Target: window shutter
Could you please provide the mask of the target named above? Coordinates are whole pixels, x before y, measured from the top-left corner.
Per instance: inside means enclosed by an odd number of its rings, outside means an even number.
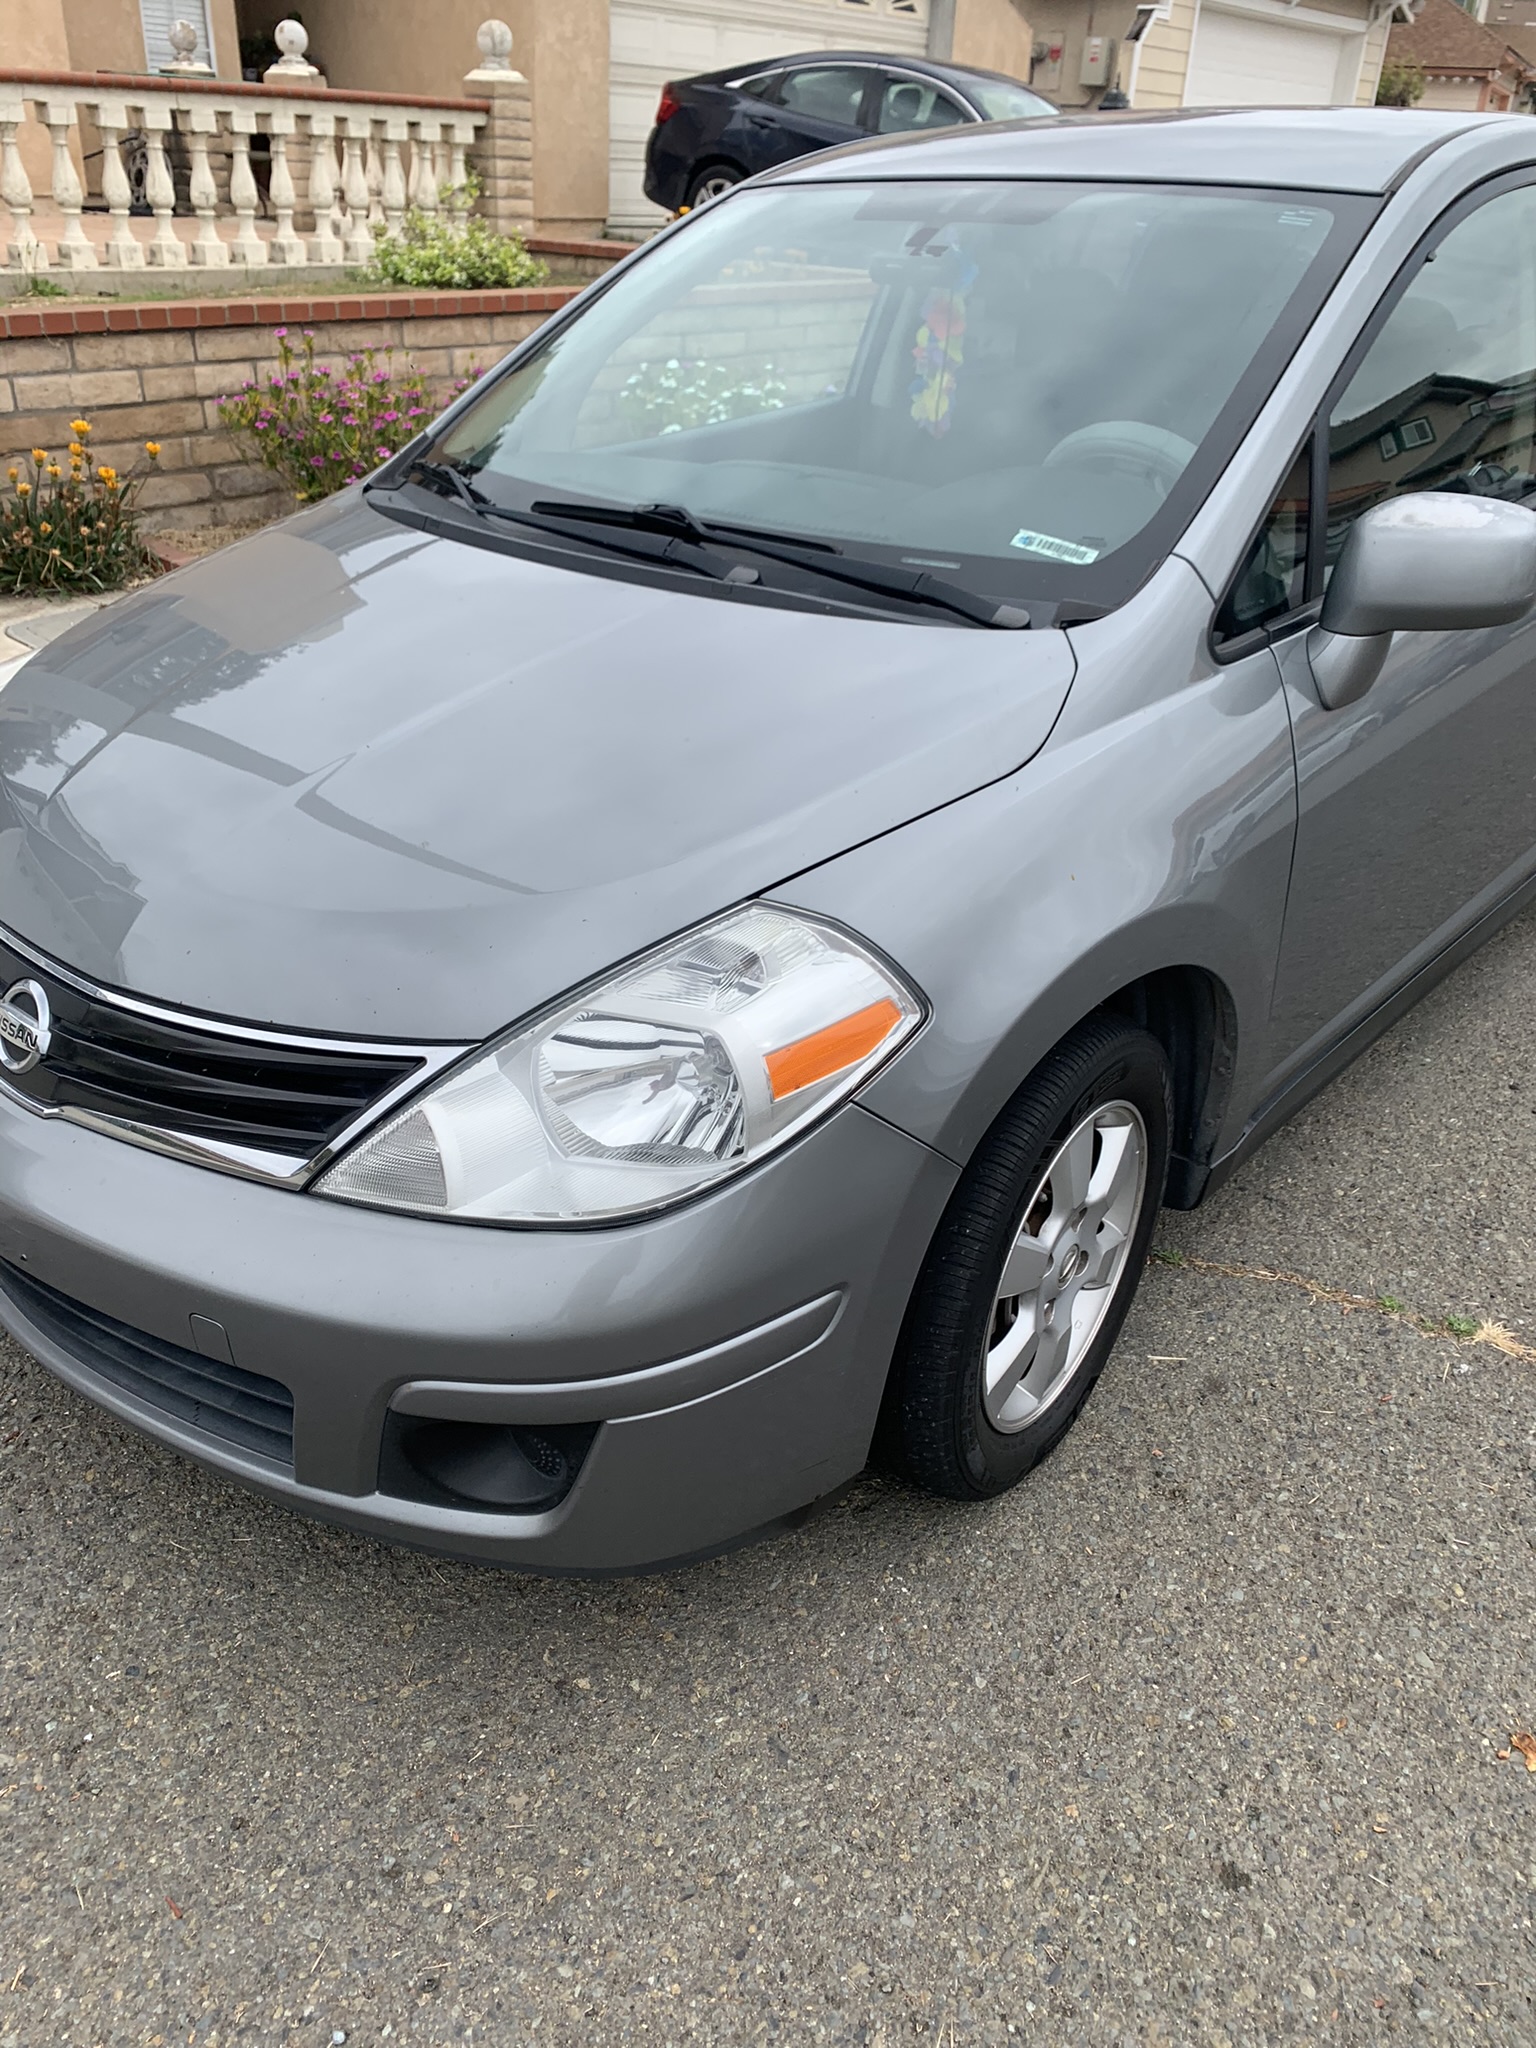
[[[170,29],[177,20],[186,20],[197,30],[198,42],[194,56],[196,61],[212,66],[216,63],[212,51],[206,0],[139,0],[145,47],[146,69],[151,73],[159,73],[172,62],[174,55],[169,39]]]

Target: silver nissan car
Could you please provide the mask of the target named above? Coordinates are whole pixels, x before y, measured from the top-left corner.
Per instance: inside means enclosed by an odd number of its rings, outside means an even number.
[[[618,265],[362,486],[106,609],[29,659],[0,696],[0,1319],[45,1366],[120,1418],[279,1501],[378,1536],[542,1571],[628,1571],[696,1557],[796,1520],[877,1459],[957,1502],[1001,1495],[1053,1448],[1094,1388],[1128,1308],[1160,1203],[1189,1208],[1536,887],[1536,121],[1390,110],[1203,114],[953,130],[806,159],[709,204]]]

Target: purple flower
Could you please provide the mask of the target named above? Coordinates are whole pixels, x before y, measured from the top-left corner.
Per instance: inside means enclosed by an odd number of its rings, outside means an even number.
[[[273,330],[275,338],[281,340],[286,338],[288,331],[286,327],[280,326]]]
[[[333,423],[333,414],[325,412],[318,415],[319,423],[328,424]]]
[[[398,410],[390,408],[379,415],[381,422],[392,423],[398,421],[401,416]]]
[[[324,465],[323,458],[318,455],[310,458],[310,463],[312,467],[323,468]]]

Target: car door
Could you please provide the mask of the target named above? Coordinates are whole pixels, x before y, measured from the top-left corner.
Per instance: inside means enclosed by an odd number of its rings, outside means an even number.
[[[753,171],[856,139],[867,132],[863,124],[864,102],[874,76],[872,67],[845,63],[802,65],[785,72],[771,101],[746,110],[743,117],[753,135]]]
[[[1481,632],[1398,634],[1379,678],[1358,702],[1333,712],[1320,705],[1305,650],[1315,602],[1272,629],[1292,712],[1298,775],[1298,833],[1273,1005],[1271,1049],[1277,1079],[1306,1067],[1536,869],[1536,618]],[[1373,505],[1411,490],[1466,492],[1526,503],[1536,497],[1536,187],[1526,172],[1465,199],[1428,234],[1346,361],[1318,421],[1310,478],[1312,562],[1305,595],[1318,597],[1352,522]]]

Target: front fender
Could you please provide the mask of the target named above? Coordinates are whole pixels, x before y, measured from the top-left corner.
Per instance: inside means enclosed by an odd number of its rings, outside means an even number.
[[[1270,1061],[1267,1026],[1296,826],[1295,764],[1278,668],[1267,648],[1223,668],[1204,649],[1210,598],[1189,570],[1175,563],[1120,614],[1073,634],[1081,667],[1049,743],[1020,771],[780,886],[775,898],[837,918],[881,946],[924,989],[934,1009],[929,1026],[861,1094],[866,1107],[963,1164],[1021,1081],[1072,1026],[1132,982],[1169,967],[1197,967],[1221,984],[1235,1017],[1235,1046],[1218,1129],[1206,1132],[1214,1155],[1226,1150],[1262,1093]]]

